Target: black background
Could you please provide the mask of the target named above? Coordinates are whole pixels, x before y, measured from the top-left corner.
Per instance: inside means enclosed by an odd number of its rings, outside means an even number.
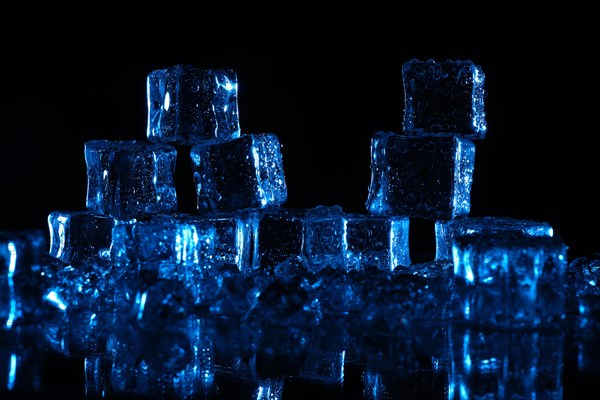
[[[57,16],[17,18],[13,28],[3,28],[0,181],[3,215],[0,227],[6,229],[40,226],[46,229],[46,217],[52,210],[84,210],[87,184],[83,145],[91,139],[146,139],[146,75],[152,70],[186,62],[202,68],[232,68],[238,73],[240,125],[243,133],[272,132],[280,138],[289,193],[286,205],[296,207],[339,204],[348,212],[364,212],[370,178],[370,137],[378,130],[401,132],[404,103],[400,66],[410,59],[467,59],[481,65],[486,76],[487,138],[477,141],[471,216],[496,215],[547,221],[568,245],[571,259],[600,249],[595,228],[600,223],[597,192],[597,78],[591,54],[592,41],[584,10],[575,11],[569,27],[562,22],[571,17],[570,10],[549,10],[545,17],[523,14],[522,9],[502,18],[492,10],[459,20],[439,10],[437,16],[382,9],[372,15],[356,8],[349,16],[342,12],[308,14],[290,5],[290,11],[277,17],[256,9],[259,19],[242,14],[230,15],[228,10],[172,13],[158,7],[142,17]],[[432,225],[415,220],[414,231],[424,236],[411,242],[416,252],[432,250]],[[178,175],[180,210],[193,212],[194,198],[186,174]],[[182,170],[188,161],[182,155],[177,166]]]
[[[233,14],[233,5],[225,2],[220,9],[174,10],[147,4],[144,15],[125,16],[116,8],[110,18],[101,17],[92,3],[88,12],[77,16],[39,13],[39,17],[5,13],[1,32],[0,161],[0,195],[3,213],[0,229],[47,228],[46,217],[54,210],[85,210],[87,176],[83,151],[85,142],[94,139],[146,139],[146,75],[153,70],[187,62],[201,68],[233,68],[238,75],[240,124],[243,133],[272,132],[280,138],[289,193],[286,205],[293,207],[339,204],[348,212],[364,212],[370,178],[370,137],[378,130],[401,132],[404,104],[401,65],[412,58],[442,60],[470,60],[481,65],[486,76],[487,138],[477,141],[471,216],[501,215],[549,222],[568,245],[570,259],[600,250],[597,233],[600,216],[598,209],[597,93],[598,79],[596,72],[593,12],[571,8],[535,10],[503,9],[444,10],[427,2],[419,13],[400,3],[389,9],[366,9],[365,5],[328,12],[289,2],[282,9],[264,8]],[[414,258],[433,250],[433,225],[426,221],[413,221]],[[59,386],[72,381],[75,392],[80,394],[81,370],[65,375],[58,371],[72,365],[52,358],[47,363],[59,378],[47,379]],[[185,158],[178,161],[181,211],[194,211],[190,182],[185,179]]]

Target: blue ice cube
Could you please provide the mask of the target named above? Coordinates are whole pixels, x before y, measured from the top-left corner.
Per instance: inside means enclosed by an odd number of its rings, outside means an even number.
[[[197,226],[193,224],[158,223],[150,221],[140,221],[135,224],[115,227],[113,238],[113,257],[120,268],[129,268],[137,271],[141,280],[145,282],[157,278],[168,279],[181,282],[188,290],[192,291],[197,302],[202,302],[212,297],[217,291],[220,285],[221,278],[215,264],[204,256],[214,254],[214,245],[215,227],[210,224]]]
[[[172,213],[177,211],[177,198],[174,178],[177,150],[171,145],[149,143],[139,140],[112,141],[108,140],[92,140],[85,143],[85,158],[87,170],[87,195],[86,204],[88,211],[90,211],[124,220],[136,218],[141,218],[160,213]]]
[[[548,222],[514,218],[502,216],[484,216],[480,217],[469,217],[457,218],[447,221],[436,221],[435,226],[436,253],[434,258],[452,260],[452,241],[455,237],[463,235],[478,234],[489,232],[505,232],[521,234],[528,236],[553,236],[553,228]]]
[[[239,269],[250,263],[252,254],[251,243],[253,233],[251,223],[246,214],[240,213],[236,215],[220,216],[214,214],[203,216],[184,214],[165,215],[138,221],[132,224],[115,227],[111,249],[111,257],[117,261],[130,263],[139,268],[158,269],[164,264],[183,265],[187,266],[204,265],[208,268],[218,266],[224,270]]]
[[[111,244],[113,227],[120,223],[129,223],[134,220],[122,221],[112,217],[88,211],[80,211],[58,210],[51,212],[48,216],[48,223],[50,235],[50,245],[49,254],[66,263],[79,263],[91,257],[107,257]]]
[[[147,137],[150,142],[191,145],[207,140],[218,139],[228,140],[237,138],[240,134],[238,111],[238,85],[236,73],[230,69],[219,70],[201,69],[191,65],[178,64],[170,67],[151,71],[147,77],[147,100],[148,112]]]
[[[261,213],[253,210],[242,210],[238,211],[197,215],[181,213],[174,215],[164,215],[154,216],[147,225],[164,226],[175,225],[179,224],[197,229],[208,228],[212,236],[204,238],[205,242],[210,245],[210,250],[206,248],[196,256],[201,260],[208,261],[221,271],[240,272],[253,269],[256,262],[257,231]]]
[[[279,208],[266,211],[260,219],[258,242],[258,265],[264,268],[305,268],[314,274],[327,267],[347,271],[353,269],[362,269],[374,267],[389,271],[399,266],[407,266],[411,264],[408,243],[409,218],[400,216],[379,216],[367,214],[345,213],[339,205],[328,206],[320,205],[310,208]]]
[[[38,275],[41,268],[43,256],[48,251],[48,238],[42,230],[35,228],[23,228],[25,229],[0,231],[0,324],[3,329],[10,329],[14,326],[29,322],[35,322],[39,295]]]
[[[273,134],[264,133],[262,134],[245,134],[236,139],[224,142],[220,141],[213,141],[194,145],[190,151],[190,155],[197,198],[197,209],[200,213],[232,211],[242,209],[264,208],[271,206],[283,204],[287,199],[287,189],[283,165],[280,142],[277,136]]]
[[[409,244],[409,218],[401,216],[380,216],[352,213],[346,215],[347,222],[348,262],[350,268],[358,269],[374,267],[392,272],[398,266],[408,267],[411,263]]]
[[[116,226],[113,230],[113,235],[111,249],[111,258],[120,263],[128,263],[139,269],[161,269],[161,264],[170,265],[186,265],[191,266],[200,262],[209,251],[213,250],[214,242],[215,228],[213,224],[196,224],[178,216],[174,216],[171,218],[159,217],[155,219],[137,221],[133,224]]]
[[[468,215],[470,211],[470,195],[473,177],[475,154],[475,147],[473,141],[455,136],[449,137],[409,137],[388,132],[376,132],[371,139],[371,179],[366,206],[369,213],[380,215],[400,215],[435,220],[446,220]]]
[[[451,368],[448,399],[552,399],[556,400],[563,399],[563,390],[564,370],[563,366],[564,348],[564,335],[558,332],[536,331],[515,332],[500,330],[478,330],[466,328],[459,325],[450,325],[450,336]]]
[[[418,136],[444,136],[455,135],[474,140],[484,138],[487,130],[484,102],[486,92],[484,88],[485,76],[481,67],[468,60],[449,60],[438,62],[433,60],[423,61],[414,59],[405,63],[402,67],[402,77],[405,95],[405,103],[403,125],[403,130],[407,135]]]
[[[458,236],[453,243],[454,285],[451,313],[452,318],[477,326],[488,326],[506,328],[549,327],[561,322],[565,315],[565,297],[564,293],[565,273],[567,265],[567,246],[559,236],[526,236],[504,232]]]
[[[259,224],[257,255],[258,253],[257,266],[263,269],[271,269],[293,258],[302,256],[305,231],[303,219],[305,212],[303,209],[291,209],[282,207],[265,212],[261,218]]]
[[[123,269],[127,266],[139,272],[141,278],[157,277],[182,281],[194,295],[197,302],[203,302],[212,298],[218,290],[222,282],[224,274],[231,274],[252,268],[255,242],[255,233],[258,222],[253,213],[239,212],[235,214],[195,216],[184,214],[160,216],[130,224],[116,226],[113,230],[113,242],[111,248],[111,256]]]
[[[347,230],[347,223],[345,214],[339,205],[329,206],[319,205],[308,210],[303,218],[305,226],[304,230],[305,234],[304,241],[304,252],[308,265],[309,270],[316,273],[327,267],[345,270],[347,269],[347,255],[348,251]]]
[[[296,263],[314,273],[328,267],[346,270],[348,266],[347,260],[348,252],[346,221],[345,213],[339,205],[327,206],[321,205],[309,208],[277,208],[265,212],[259,223],[257,264],[264,268],[274,268],[283,263],[292,263],[292,268]]]

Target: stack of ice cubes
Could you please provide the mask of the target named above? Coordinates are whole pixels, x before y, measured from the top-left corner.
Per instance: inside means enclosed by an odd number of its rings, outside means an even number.
[[[365,213],[348,213],[339,205],[319,205],[308,208],[286,208],[287,190],[280,140],[275,133],[244,133],[239,125],[237,74],[232,70],[208,70],[185,64],[152,71],[147,76],[147,138],[87,141],[84,146],[88,182],[85,210],[54,210],[48,215],[49,241],[43,231],[3,232],[0,238],[2,348],[0,382],[7,391],[39,391],[41,368],[32,368],[44,347],[65,356],[84,360],[87,396],[148,396],[152,398],[216,398],[235,388],[236,398],[279,399],[299,384],[316,383],[340,395],[345,372],[360,370],[364,399],[428,397],[465,398],[562,398],[562,357],[566,326],[578,333],[568,336],[593,355],[600,319],[596,283],[600,280],[598,255],[567,262],[567,247],[549,223],[501,216],[469,216],[476,143],[486,138],[485,76],[480,66],[463,60],[411,60],[402,65],[405,100],[403,132],[375,132],[371,140],[371,177]],[[410,222],[416,218],[435,222],[436,249],[430,260],[413,264],[409,249]],[[196,198],[195,213],[179,212],[176,163],[190,163]],[[588,375],[599,371],[587,353],[578,355],[578,368]]]

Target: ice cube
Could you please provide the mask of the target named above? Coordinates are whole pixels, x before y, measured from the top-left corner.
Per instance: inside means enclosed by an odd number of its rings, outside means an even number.
[[[548,222],[514,218],[503,216],[483,216],[479,217],[469,217],[457,218],[447,221],[435,221],[435,228],[436,251],[435,258],[438,260],[445,259],[452,260],[452,240],[456,237],[462,235],[479,234],[487,232],[505,232],[522,234],[528,236],[553,236],[553,228]]]
[[[399,215],[434,220],[446,220],[468,215],[471,207],[470,197],[475,157],[475,147],[472,140],[456,137],[409,137],[389,132],[376,132],[371,139],[371,179],[366,206],[369,213],[377,215]]]
[[[303,217],[305,213],[305,209],[290,209],[281,207],[274,209],[264,213],[259,222],[258,241],[258,252],[257,267],[264,269],[273,269],[278,265],[287,261],[292,258],[303,256],[302,255],[305,231]]]
[[[400,266],[407,267],[411,265],[409,242],[409,231],[410,221],[408,217],[396,216],[379,216],[364,214],[351,213],[346,215],[347,223],[348,260],[349,268],[357,269],[375,267],[384,270],[391,271]]]
[[[347,255],[348,251],[347,232],[347,223],[345,214],[339,205],[331,206],[326,206],[320,205],[307,210],[303,218],[304,222],[304,252],[308,267],[311,272],[316,273],[327,267],[345,270],[347,269]]]
[[[197,303],[209,301],[216,294],[225,276],[253,268],[255,239],[258,222],[254,213],[237,212],[228,214],[213,214],[200,216],[185,214],[164,215],[126,225],[116,226],[113,230],[113,241],[111,247],[111,257],[122,268],[128,268],[138,271],[141,280],[154,277],[179,280],[194,294]]]
[[[268,269],[275,268],[284,263],[299,266],[315,273],[326,267],[339,268],[343,270],[347,270],[348,247],[346,221],[345,213],[339,205],[327,206],[321,205],[309,208],[276,208],[264,212],[259,223],[257,265]]]
[[[50,235],[50,245],[49,254],[66,263],[73,263],[77,264],[91,257],[108,257],[112,238],[112,228],[119,223],[129,223],[135,220],[122,221],[112,217],[88,211],[72,210],[58,210],[51,212],[48,216],[48,223]]]
[[[177,152],[174,146],[163,144],[154,144],[138,140],[124,140],[120,141],[100,140],[92,140],[85,143],[85,158],[87,170],[87,193],[86,204],[87,210],[101,214],[124,220],[136,218],[142,218],[161,213],[173,213],[177,211],[177,197],[174,179]]]
[[[186,64],[179,64],[151,71],[147,77],[147,100],[148,112],[147,137],[149,141],[156,143],[191,145],[204,141],[215,139],[226,140],[238,138],[240,134],[238,111],[238,82],[236,73],[230,69],[202,69]]]
[[[454,286],[451,310],[451,317],[473,325],[506,328],[552,327],[562,321],[565,315],[565,298],[564,287],[567,262],[567,246],[559,236],[526,236],[504,232],[475,234],[459,236],[453,241]]]
[[[224,212],[245,209],[260,209],[285,203],[287,199],[287,189],[283,165],[280,142],[276,135],[268,133],[246,134],[229,141],[211,141],[194,145],[190,150],[190,154],[193,176],[197,198],[197,210],[202,214],[212,212]]]
[[[402,79],[404,87],[405,101],[403,124],[403,130],[407,135],[420,136],[443,136],[456,135],[473,140],[484,139],[487,129],[484,101],[486,94],[485,87],[485,76],[481,67],[469,60],[423,61],[413,59],[402,65]]]

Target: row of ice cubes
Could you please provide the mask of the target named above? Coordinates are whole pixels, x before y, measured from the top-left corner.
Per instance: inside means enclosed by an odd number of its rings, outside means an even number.
[[[110,141],[104,140],[93,140],[85,143],[85,155],[88,177],[88,183],[86,204],[88,210],[121,219],[141,218],[159,214],[171,214],[177,212],[178,204],[175,174],[177,151],[175,147],[167,144],[155,144],[139,140]],[[212,212],[233,211],[238,209],[257,208],[285,203],[287,196],[287,189],[284,175],[278,138],[272,134],[247,134],[234,139],[196,144],[188,150],[196,189],[198,211],[203,213]]]
[[[179,281],[190,291],[196,304],[210,304],[222,288],[224,277],[235,279],[264,272],[282,278],[301,274],[324,275],[325,271],[350,278],[352,273],[366,274],[385,273],[433,278],[443,277],[445,284],[452,284],[452,306],[449,318],[467,320],[474,324],[510,327],[546,325],[560,321],[565,313],[564,283],[567,263],[564,244],[552,235],[552,229],[548,224],[500,217],[464,218],[436,222],[437,255],[435,261],[412,265],[409,254],[409,219],[405,217],[375,216],[343,212],[339,206],[319,206],[308,210],[279,208],[223,214],[199,215],[161,215],[145,220],[122,221],[87,211],[54,211],[48,218],[50,230],[49,256],[54,260],[44,272],[59,277],[61,290],[44,294],[47,300],[55,301],[59,308],[66,308],[67,300],[56,300],[60,291],[69,291],[68,284],[81,280],[76,286],[77,291],[93,290],[95,298],[102,298],[121,277],[130,283],[158,278]],[[21,305],[36,303],[22,300],[17,293],[29,293],[22,286],[29,281],[6,256],[6,269],[3,274],[12,302],[7,300],[2,309],[3,323],[9,325],[22,314]],[[35,247],[28,238],[15,238],[11,243],[39,252],[47,243],[38,234]],[[20,255],[21,268],[29,271],[25,256]],[[376,288],[377,295],[387,288]],[[436,315],[442,316],[443,306]]]

